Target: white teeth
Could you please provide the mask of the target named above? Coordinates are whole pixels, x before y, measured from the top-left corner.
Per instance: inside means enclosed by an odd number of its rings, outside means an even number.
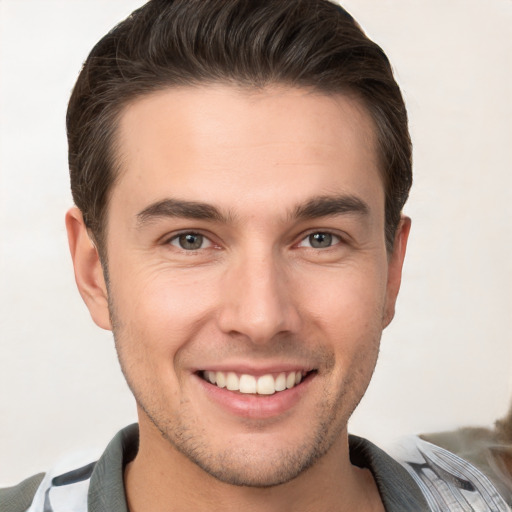
[[[275,388],[275,383],[274,379],[272,375],[265,375],[260,377],[257,381],[257,393],[260,394],[270,395],[275,393],[276,389]]]
[[[226,385],[226,378],[224,373],[222,372],[216,372],[215,377],[216,381],[216,385],[221,388],[224,388]]]
[[[220,388],[226,388],[231,391],[238,391],[244,394],[250,394],[271,395],[275,393],[290,389],[299,384],[302,380],[304,375],[302,371],[293,371],[288,373],[282,372],[275,377],[269,373],[258,378],[252,375],[244,374],[238,376],[235,372],[205,371],[203,374],[204,378],[212,384],[216,385]]]
[[[244,374],[240,376],[240,389],[239,389],[241,393],[252,394],[256,393],[257,389],[257,384],[255,376]]]
[[[235,373],[231,372],[229,372],[226,377],[226,388],[229,390],[234,391],[238,391],[240,387],[239,379]]]
[[[277,392],[282,391],[286,389],[286,374],[281,372],[275,380],[275,391]]]

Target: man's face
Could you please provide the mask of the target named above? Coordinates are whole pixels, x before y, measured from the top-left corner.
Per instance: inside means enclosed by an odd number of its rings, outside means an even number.
[[[113,189],[108,212],[107,241],[110,312],[121,366],[138,403],[141,437],[163,444],[168,451],[177,450],[221,481],[249,485],[273,485],[290,480],[327,453],[346,450],[343,443],[348,418],[366,390],[375,365],[382,329],[392,316],[403,254],[395,257],[386,253],[384,230],[384,194],[370,118],[357,101],[345,96],[331,96],[283,87],[244,91],[222,85],[166,90],[135,101],[125,109],[119,125],[120,176]]]

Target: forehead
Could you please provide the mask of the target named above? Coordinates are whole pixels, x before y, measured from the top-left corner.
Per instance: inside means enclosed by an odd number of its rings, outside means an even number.
[[[118,153],[121,171],[112,194],[132,203],[138,198],[140,204],[133,204],[133,208],[144,208],[143,202],[156,201],[168,196],[213,203],[219,206],[240,207],[250,200],[254,204],[267,204],[277,197],[284,208],[287,201],[307,199],[307,195],[323,195],[335,193],[354,193],[357,187],[360,194],[383,196],[383,185],[379,170],[373,122],[360,102],[351,96],[323,94],[304,89],[275,86],[263,89],[242,89],[226,85],[203,86],[166,89],[138,99],[126,107],[121,116],[118,129]]]

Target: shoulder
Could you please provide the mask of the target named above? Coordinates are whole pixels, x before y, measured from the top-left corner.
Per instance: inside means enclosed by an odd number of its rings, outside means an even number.
[[[401,439],[391,450],[395,459],[400,462],[414,480],[423,493],[433,511],[449,510],[455,512],[463,512],[467,510],[477,510],[481,512],[509,512],[510,508],[491,481],[476,467],[466,460],[445,449],[425,441],[416,436]]]
[[[17,485],[15,486],[0,489],[0,512],[25,512],[30,506],[37,490],[45,475],[43,472],[26,479]]]
[[[90,450],[69,454],[63,457],[48,471],[34,476],[13,487],[0,489],[0,512],[106,512],[127,512],[124,489],[123,476],[124,465],[133,459],[138,449],[138,425],[134,424],[123,429],[113,438],[104,451]]]
[[[356,466],[369,469],[373,476],[386,510],[394,512],[405,512],[413,510],[418,512],[431,510],[420,488],[406,469],[397,461],[381,449],[366,439],[351,435],[349,439],[351,463]]]
[[[12,487],[0,489],[0,512],[67,512],[71,510],[75,512],[87,512],[87,497],[89,484],[96,462],[92,462],[88,454],[81,452],[62,457],[48,472],[35,475]]]

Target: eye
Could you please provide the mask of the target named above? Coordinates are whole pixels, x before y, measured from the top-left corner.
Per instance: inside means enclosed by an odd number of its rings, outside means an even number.
[[[323,249],[328,248],[341,242],[341,238],[338,236],[331,233],[325,232],[316,232],[310,234],[301,241],[299,245],[301,247],[309,247],[317,249]]]
[[[168,242],[172,245],[186,251],[193,251],[206,248],[212,246],[212,242],[204,236],[198,233],[190,232],[182,233],[174,237]]]

